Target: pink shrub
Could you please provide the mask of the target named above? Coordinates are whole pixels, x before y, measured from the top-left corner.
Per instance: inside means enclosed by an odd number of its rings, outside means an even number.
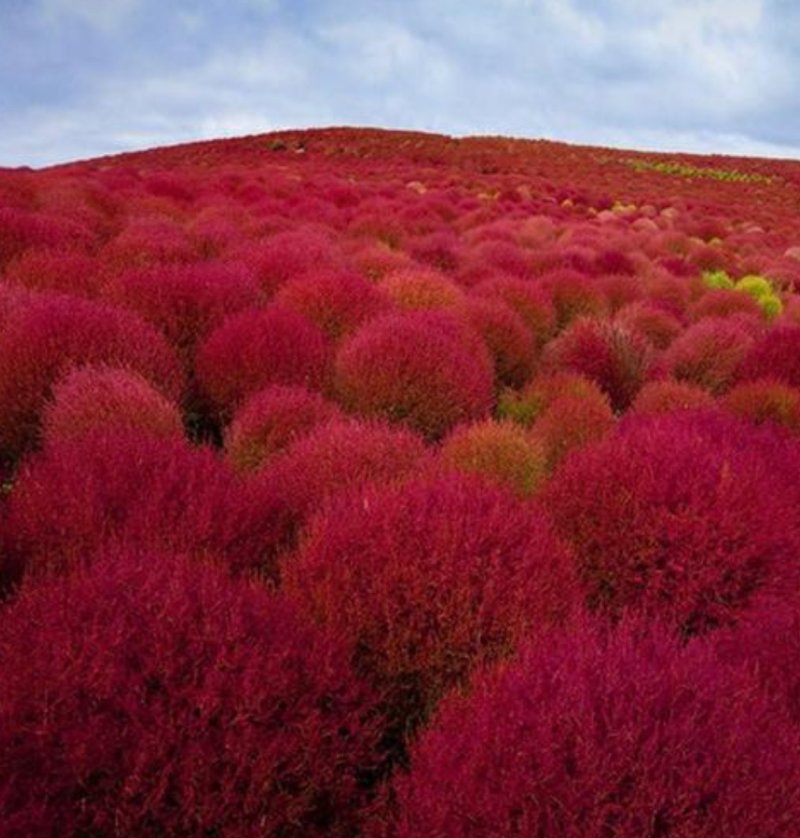
[[[649,415],[666,414],[681,410],[691,410],[701,408],[713,408],[716,402],[713,396],[706,390],[696,385],[671,379],[664,379],[648,382],[643,386],[630,408],[630,414]]]
[[[666,374],[677,380],[698,386],[715,395],[725,392],[735,380],[737,373],[753,342],[751,332],[736,320],[725,318],[706,318],[685,330],[683,334],[674,340],[660,360],[659,367]]]
[[[259,300],[259,292],[252,273],[243,266],[232,263],[197,263],[189,265],[170,265],[124,272],[114,279],[106,293],[114,301],[136,312],[162,331],[178,353],[187,369],[191,368],[196,346],[229,315],[256,305]]]
[[[27,460],[19,470],[3,521],[5,556],[1,575],[9,585],[27,573],[65,572],[77,567],[108,542],[120,542],[139,547],[218,557],[235,573],[253,571],[275,576],[275,558],[287,529],[286,504],[266,485],[240,481],[210,450],[190,447],[184,440],[152,438],[135,432],[116,431],[60,440]]]
[[[134,218],[129,221],[122,231],[106,245],[102,252],[102,259],[109,264],[125,268],[165,264],[176,264],[192,262],[199,255],[189,236],[178,223],[164,216],[153,215]]]
[[[289,279],[277,292],[276,301],[297,312],[319,327],[329,339],[336,341],[355,331],[365,322],[382,313],[386,313],[391,306],[381,292],[359,275],[341,272],[314,271]]]
[[[398,309],[408,311],[450,308],[461,302],[464,297],[464,292],[455,282],[444,275],[431,269],[410,268],[389,273],[378,282],[378,287]]]
[[[478,678],[468,696],[454,694],[412,749],[410,773],[397,775],[394,785],[396,821],[390,828],[375,828],[375,834],[404,838],[428,835],[443,838],[520,838],[533,835],[564,838],[640,838],[647,835],[751,838],[793,834],[800,812],[800,768],[798,735],[781,712],[760,693],[753,677],[720,664],[705,646],[695,644],[681,651],[665,633],[628,623],[612,633],[587,622],[529,643],[516,662]]]
[[[520,387],[529,379],[539,354],[530,330],[520,316],[509,305],[498,299],[471,297],[465,299],[457,311],[482,337],[494,360],[495,376],[496,383],[501,386]]]
[[[538,283],[500,275],[481,282],[474,290],[474,296],[501,300],[516,312],[531,331],[537,348],[543,347],[553,336],[556,330],[556,317],[554,307],[547,293]]]
[[[272,305],[262,310],[249,310],[230,316],[207,337],[197,350],[196,371],[200,386],[223,417],[229,416],[249,396],[269,385],[301,385],[316,390],[324,388],[329,373],[330,349],[324,335],[319,328],[297,313],[279,305]]]
[[[4,277],[5,281],[37,291],[52,291],[91,298],[97,296],[102,280],[101,270],[94,258],[79,250],[59,248],[53,249],[48,248],[27,251],[7,265]]]
[[[46,444],[59,440],[81,436],[94,431],[134,430],[160,438],[181,438],[183,434],[182,418],[178,407],[164,396],[138,373],[107,366],[86,366],[73,369],[53,387],[51,402],[45,408],[42,415],[42,437]]]
[[[342,417],[342,413],[336,405],[317,393],[300,386],[288,386],[274,385],[257,392],[247,399],[234,415],[225,435],[225,451],[227,460],[239,473],[256,470],[302,436],[313,430],[317,426]]]
[[[525,427],[532,427],[554,401],[562,397],[572,397],[593,402],[602,402],[608,407],[608,398],[596,382],[577,373],[567,372],[555,372],[538,375],[520,390],[508,389],[502,392],[498,401],[498,415],[502,418],[508,418]]]
[[[389,717],[406,733],[425,719],[441,696],[481,663],[508,655],[520,638],[566,616],[574,599],[575,585],[570,558],[539,511],[480,481],[452,475],[343,497],[315,518],[297,555],[285,562],[285,589],[320,623],[351,646],[357,670],[387,693]]]
[[[615,616],[629,608],[662,618],[685,633],[699,633],[734,620],[755,593],[797,584],[800,550],[800,530],[795,522],[793,492],[782,470],[788,452],[782,436],[769,427],[757,430],[731,417],[710,413],[686,413],[648,418],[631,416],[613,436],[568,458],[549,485],[543,496],[561,534],[572,544],[590,607]]]
[[[609,314],[609,305],[602,292],[591,279],[569,268],[544,274],[539,280],[548,290],[555,308],[557,325],[559,330],[564,328],[573,321],[581,317],[604,318]]]
[[[179,400],[183,389],[182,373],[174,355],[162,336],[132,313],[108,305],[62,295],[41,295],[30,299],[26,305],[14,309],[8,316],[0,336],[0,403],[3,407],[0,423],[0,450],[15,456],[35,439],[40,412],[53,384],[73,367],[88,364],[105,364],[138,372],[173,400]]]
[[[683,327],[678,319],[662,308],[655,304],[644,301],[627,304],[619,310],[614,319],[616,323],[627,329],[643,336],[657,349],[665,349],[681,332]]]
[[[376,696],[353,676],[342,649],[303,620],[291,604],[260,589],[231,581],[213,568],[159,554],[111,551],[86,571],[68,580],[52,580],[28,589],[3,613],[0,641],[0,793],[4,835],[226,835],[354,835],[367,801],[360,777],[376,763],[377,729]]]
[[[343,406],[366,417],[374,416],[405,423],[427,437],[438,438],[461,421],[482,418],[491,410],[493,395],[493,371],[491,359],[480,337],[455,317],[445,312],[414,312],[381,317],[367,324],[339,349],[335,364],[335,387]]]
[[[515,423],[489,419],[473,424],[461,424],[442,442],[441,459],[445,465],[461,473],[479,476],[491,484],[508,489],[521,498],[529,496],[538,488],[546,475],[547,465],[546,446],[540,438],[527,432]]]
[[[687,315],[691,322],[697,322],[710,317],[723,318],[738,314],[742,314],[761,319],[764,315],[755,297],[737,290],[720,288],[707,291],[687,309]]]
[[[643,383],[651,362],[652,350],[648,342],[638,334],[613,321],[581,318],[575,321],[545,349],[545,363],[549,369],[577,372],[596,382],[609,397],[614,410],[621,411],[629,405]]]
[[[317,426],[298,439],[264,467],[258,480],[286,505],[291,520],[285,539],[291,540],[310,516],[326,501],[336,494],[361,489],[371,484],[383,484],[408,479],[429,466],[429,454],[422,440],[409,430],[373,421],[337,420]]]
[[[783,326],[767,331],[750,346],[738,370],[737,381],[752,381],[767,377],[773,378],[793,387],[800,387],[800,327],[792,326]]]

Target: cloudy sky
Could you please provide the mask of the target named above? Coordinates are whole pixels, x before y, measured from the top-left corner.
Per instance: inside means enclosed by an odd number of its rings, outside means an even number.
[[[503,134],[645,149],[684,150],[800,158],[800,4],[795,0],[319,0],[0,0],[0,165],[38,165],[195,139],[254,133],[288,127],[358,125],[420,129],[453,134]]]

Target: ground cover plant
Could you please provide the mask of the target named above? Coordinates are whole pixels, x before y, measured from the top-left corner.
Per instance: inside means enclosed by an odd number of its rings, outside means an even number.
[[[624,838],[800,837],[800,164],[787,161],[610,151],[545,142],[356,129],[320,129],[189,144],[34,170],[0,170],[0,836],[276,836]]]

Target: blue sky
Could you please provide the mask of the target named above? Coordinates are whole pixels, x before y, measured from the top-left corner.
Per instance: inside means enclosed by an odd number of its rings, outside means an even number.
[[[453,134],[501,134],[636,148],[800,157],[800,3],[792,0],[388,0],[0,0],[0,165],[38,165],[190,140],[307,126],[360,125],[421,129]]]

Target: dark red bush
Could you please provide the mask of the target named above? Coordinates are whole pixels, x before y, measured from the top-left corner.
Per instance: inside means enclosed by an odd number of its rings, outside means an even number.
[[[106,293],[114,301],[136,312],[162,331],[181,358],[186,368],[191,369],[196,346],[228,316],[247,308],[254,307],[259,301],[259,291],[252,272],[239,263],[196,263],[188,265],[166,265],[153,268],[123,272],[114,279]]]
[[[663,308],[656,304],[644,301],[639,301],[623,306],[616,314],[614,320],[623,327],[639,334],[646,338],[657,349],[665,349],[681,332],[683,327],[679,320]]]
[[[25,573],[61,572],[77,566],[106,542],[117,541],[146,548],[214,556],[227,563],[233,572],[257,571],[274,577],[276,554],[287,526],[285,503],[266,485],[241,481],[208,449],[191,447],[183,440],[153,438],[133,432],[120,431],[91,434],[54,443],[22,465],[7,503],[7,511],[3,521],[5,554],[1,573],[7,586]]]
[[[371,484],[384,484],[408,479],[429,466],[429,454],[421,438],[409,430],[374,421],[341,420],[318,425],[293,443],[264,467],[258,480],[271,490],[289,510],[292,522],[286,538],[291,538],[323,503],[335,494],[362,489]]]
[[[554,536],[547,520],[537,509],[476,479],[452,475],[343,497],[314,519],[297,555],[286,560],[284,586],[307,612],[350,645],[358,669],[375,684],[389,689],[388,706],[392,720],[407,732],[427,716],[439,698],[479,664],[509,654],[521,638],[565,617],[575,599],[574,571],[568,553]]]
[[[759,424],[767,421],[776,423],[785,427],[794,434],[800,433],[800,388],[790,386],[773,378],[764,378],[744,382],[733,387],[721,400],[721,406],[735,415]]]
[[[103,260],[109,264],[122,268],[143,267],[153,265],[186,263],[194,261],[199,255],[197,248],[179,223],[165,216],[153,214],[130,219],[125,227],[104,248],[101,255]]]
[[[237,471],[244,472],[256,470],[298,439],[319,425],[344,416],[337,405],[329,401],[319,394],[301,386],[286,386],[276,385],[267,387],[248,398],[234,415],[225,435],[225,448],[226,458]]]
[[[569,838],[641,838],[647,836],[767,838],[794,833],[800,812],[800,740],[784,714],[763,696],[751,675],[720,664],[703,644],[681,649],[662,632],[626,623],[610,634],[588,621],[529,643],[517,661],[476,680],[469,696],[453,695],[413,748],[410,773],[397,775],[394,785],[396,821],[390,828],[377,827],[374,833],[401,838],[434,835],[438,838],[526,838],[530,836]]]
[[[667,414],[680,410],[693,410],[699,408],[713,408],[716,403],[715,398],[706,390],[696,385],[671,379],[663,379],[648,382],[643,386],[630,408],[630,412],[641,415]]]
[[[196,371],[200,386],[222,416],[227,418],[249,396],[269,385],[301,385],[317,391],[324,388],[329,375],[330,347],[322,331],[301,315],[282,306],[273,305],[261,310],[249,310],[230,316],[207,337],[197,350]]]
[[[33,586],[2,614],[0,644],[0,804],[4,836],[154,835],[299,836],[354,836],[367,802],[360,778],[376,763],[377,723],[376,696],[352,675],[343,649],[304,621],[290,603],[261,589],[231,581],[213,568],[161,554],[112,551],[76,577]]]
[[[553,336],[556,330],[556,316],[552,301],[546,291],[536,282],[523,280],[518,278],[499,275],[481,282],[474,290],[474,296],[501,300],[516,312],[531,331],[537,348],[543,347]]]
[[[800,387],[800,328],[795,326],[781,326],[765,332],[748,350],[738,370],[737,381],[752,381],[762,378],[773,378],[793,387]]]
[[[594,318],[605,318],[610,312],[610,307],[602,292],[590,278],[569,268],[544,274],[539,280],[549,293],[555,308],[557,325],[558,329],[562,329],[576,319],[585,317]]]
[[[30,249],[6,266],[4,277],[5,281],[37,291],[52,291],[91,298],[96,297],[101,286],[103,278],[100,267],[95,259],[80,250],[66,248]]]
[[[790,453],[783,437],[775,428],[756,428],[726,415],[710,413],[682,413],[652,417],[630,417],[614,435],[569,457],[543,493],[560,533],[572,544],[590,607],[614,616],[629,608],[659,617],[688,633],[702,632],[735,619],[755,593],[798,584],[800,541],[792,484],[787,478],[784,464]]]
[[[292,278],[282,285],[276,295],[276,301],[297,312],[319,327],[329,339],[336,341],[353,332],[365,322],[380,314],[389,312],[391,305],[383,294],[365,279],[357,274],[317,270]]]
[[[461,421],[482,418],[491,410],[493,398],[493,364],[481,337],[456,317],[446,312],[412,312],[381,317],[367,324],[339,349],[335,365],[335,387],[341,402],[345,407],[366,417],[382,417],[394,422],[403,422],[427,437],[438,438]]]
[[[80,436],[97,431],[131,430],[161,438],[181,438],[184,432],[181,414],[177,406],[163,395],[138,373],[108,366],[85,366],[73,369],[54,385],[51,400],[42,413],[42,438],[45,444]]]
[[[608,396],[615,411],[622,411],[629,405],[644,382],[652,360],[652,347],[643,337],[614,321],[580,318],[572,323],[566,330],[548,345],[545,351],[544,362],[548,369],[576,372],[596,382]]]
[[[158,332],[134,314],[109,305],[62,295],[37,295],[10,313],[0,334],[0,403],[3,407],[0,417],[0,450],[15,456],[35,439],[41,410],[53,384],[73,367],[88,364],[105,364],[138,372],[173,400],[180,400],[184,379],[173,352]]]

